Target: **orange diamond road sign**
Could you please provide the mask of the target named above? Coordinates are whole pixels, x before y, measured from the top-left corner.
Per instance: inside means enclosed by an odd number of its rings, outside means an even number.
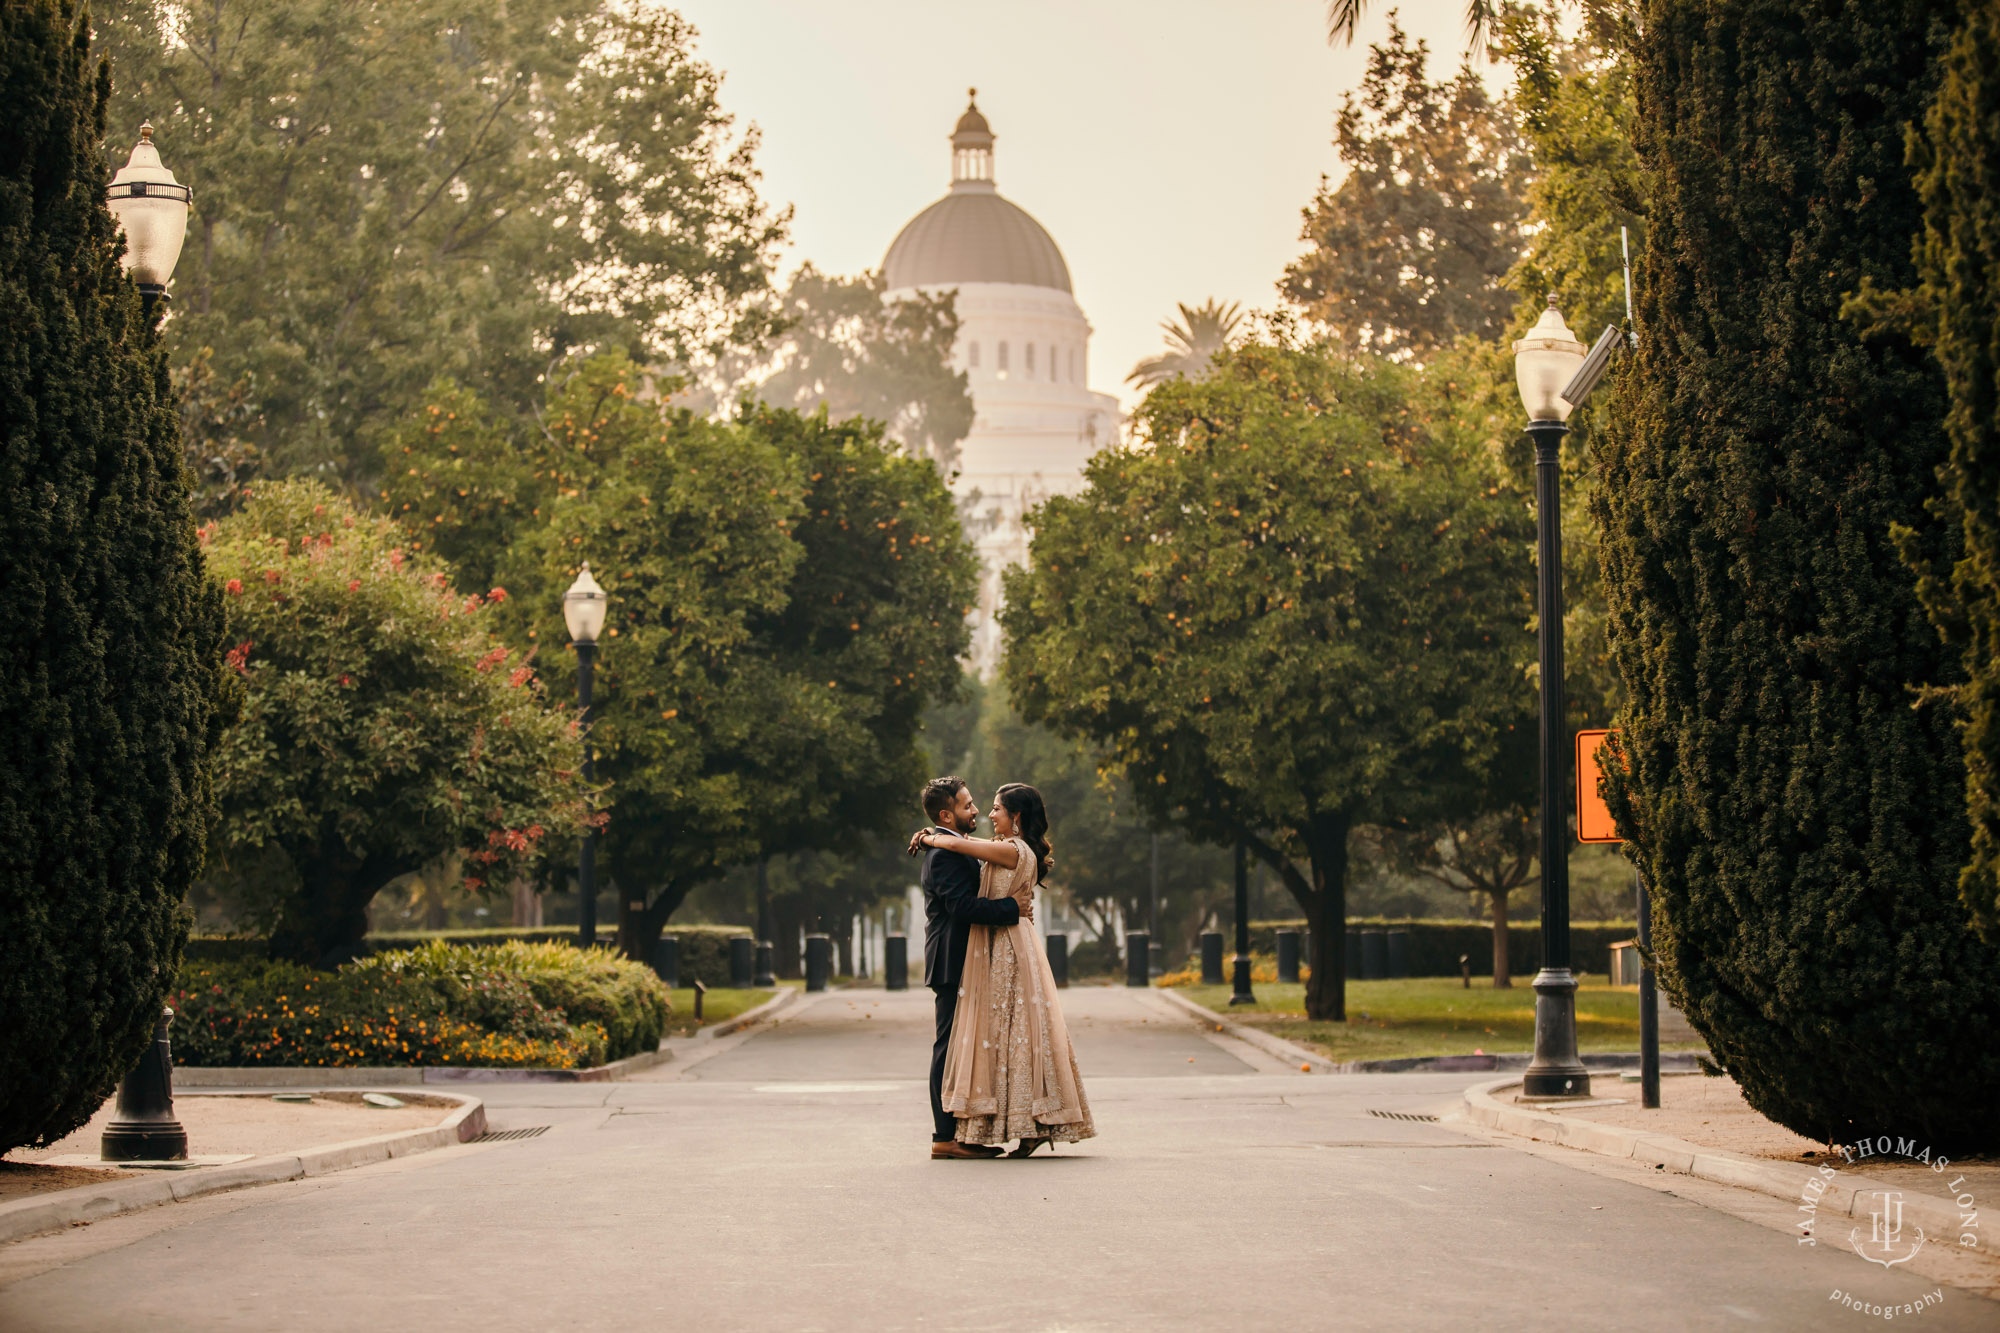
[[[1608,729],[1581,730],[1576,734],[1577,834],[1579,843],[1617,843],[1622,841],[1599,789],[1601,770],[1598,755],[1606,740],[1615,731]]]

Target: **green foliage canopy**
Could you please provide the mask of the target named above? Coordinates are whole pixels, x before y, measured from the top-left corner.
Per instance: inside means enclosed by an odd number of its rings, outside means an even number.
[[[1431,818],[1481,787],[1510,727],[1531,726],[1533,695],[1516,666],[1531,590],[1526,512],[1486,434],[1457,417],[1452,369],[1419,375],[1378,361],[1344,362],[1321,348],[1255,343],[1224,356],[1208,378],[1155,388],[1138,417],[1143,444],[1095,458],[1080,496],[1053,499],[1034,513],[1033,568],[1008,574],[1006,684],[1024,717],[1090,741],[1124,770],[1149,812],[1215,842],[1244,841],[1285,878],[1312,925],[1315,953],[1308,1008],[1318,1018],[1342,1015],[1342,931],[1350,833],[1358,823]],[[1303,853],[1310,881],[1292,864]]]
[[[366,935],[368,903],[388,882],[443,852],[463,851],[471,880],[489,880],[525,860],[546,837],[574,830],[582,816],[575,729],[568,711],[549,702],[535,672],[492,632],[507,595],[503,587],[470,597],[454,591],[444,566],[412,557],[398,529],[386,520],[364,518],[318,482],[288,482],[260,488],[240,512],[203,529],[212,577],[223,593],[230,647],[226,660],[247,687],[243,708],[218,753],[219,850],[236,861],[282,852],[281,891],[263,906],[274,956],[309,963],[341,955]]]
[[[324,466],[350,481],[372,476],[378,431],[407,412],[440,373],[483,385],[493,402],[513,411],[532,407],[548,362],[572,348],[624,344],[662,361],[690,361],[763,336],[769,263],[784,226],[755,195],[754,135],[735,135],[718,101],[719,76],[693,55],[693,28],[670,8],[605,0],[524,0],[499,6],[442,0],[359,6],[339,0],[219,0],[190,7],[160,0],[105,0],[97,24],[120,76],[112,108],[113,142],[127,144],[150,116],[171,166],[195,189],[188,244],[177,271],[174,339],[186,358],[211,347],[219,386],[246,386],[264,423],[249,433],[277,472]]]

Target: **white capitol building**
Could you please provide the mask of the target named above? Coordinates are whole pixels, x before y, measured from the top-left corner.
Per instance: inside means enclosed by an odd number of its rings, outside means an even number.
[[[1089,389],[1089,322],[1072,296],[1069,271],[1052,237],[1032,216],[997,193],[993,167],[993,132],[975,104],[969,104],[952,133],[952,174],[949,192],[905,225],[882,261],[889,297],[954,290],[961,327],[953,364],[968,373],[977,416],[962,446],[953,491],[962,499],[977,492],[973,515],[982,570],[971,657],[978,671],[991,671],[999,656],[1000,571],[1028,558],[1022,513],[1049,496],[1080,490],[1084,463],[1094,452],[1117,441],[1121,413],[1114,397]]]

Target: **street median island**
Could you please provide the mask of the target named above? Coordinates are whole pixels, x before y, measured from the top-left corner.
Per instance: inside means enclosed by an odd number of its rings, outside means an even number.
[[[471,1096],[441,1092],[398,1094],[399,1106],[370,1105],[359,1091],[329,1090],[313,1092],[307,1100],[279,1102],[264,1094],[198,1093],[176,1097],[175,1114],[188,1131],[191,1153],[185,1162],[99,1164],[99,1141],[115,1110],[109,1102],[83,1127],[44,1149],[16,1149],[0,1161],[0,1243],[166,1203],[183,1201],[222,1191],[320,1175],[472,1141],[487,1130],[484,1104]],[[321,1071],[321,1085],[341,1081],[337,1071]]]

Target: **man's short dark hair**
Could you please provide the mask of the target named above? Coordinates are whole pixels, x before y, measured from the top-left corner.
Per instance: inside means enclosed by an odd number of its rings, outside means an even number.
[[[923,789],[922,802],[927,817],[934,823],[941,822],[942,814],[956,804],[958,791],[967,785],[962,779],[955,776],[942,776],[930,780]]]

